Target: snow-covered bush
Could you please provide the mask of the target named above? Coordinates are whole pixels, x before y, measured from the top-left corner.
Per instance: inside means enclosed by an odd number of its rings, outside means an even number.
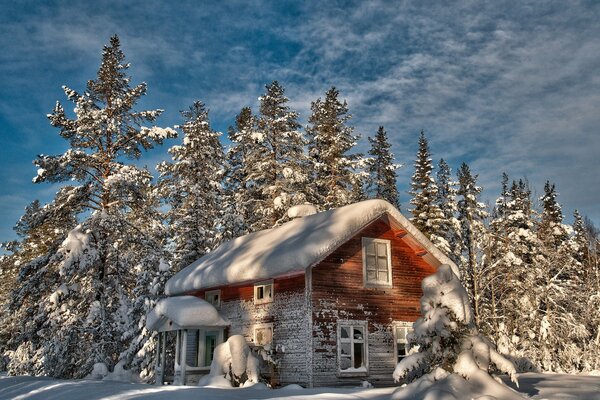
[[[260,374],[260,361],[251,351],[242,335],[235,335],[230,337],[227,341],[217,346],[214,351],[214,356],[212,361],[209,375],[204,376],[198,383],[199,386],[213,386],[217,384],[222,387],[223,381],[220,377],[224,377],[233,387],[245,386],[249,383],[258,383]]]
[[[458,392],[459,398],[470,393],[481,395],[496,396],[503,399],[522,398],[519,394],[492,378],[489,373],[492,368],[508,375],[513,382],[517,383],[515,367],[511,362],[498,353],[493,345],[478,332],[473,322],[473,316],[468,297],[458,278],[448,265],[441,265],[436,273],[424,279],[422,284],[423,292],[421,307],[422,316],[414,325],[414,333],[409,336],[409,341],[414,345],[419,345],[419,350],[403,359],[397,366],[393,374],[395,381],[419,379],[406,387],[395,392],[394,399],[417,398],[431,390],[451,393],[461,387],[469,393]]]

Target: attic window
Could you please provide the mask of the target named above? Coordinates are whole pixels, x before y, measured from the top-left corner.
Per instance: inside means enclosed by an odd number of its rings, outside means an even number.
[[[392,287],[390,240],[388,240],[362,237],[363,257],[363,273],[365,286],[381,286]]]
[[[268,303],[273,301],[273,281],[264,282],[258,283],[254,285],[254,303],[259,304]]]
[[[219,290],[213,290],[211,291],[207,291],[205,294],[205,299],[208,303],[212,304],[215,308],[219,308],[221,303],[221,291]]]

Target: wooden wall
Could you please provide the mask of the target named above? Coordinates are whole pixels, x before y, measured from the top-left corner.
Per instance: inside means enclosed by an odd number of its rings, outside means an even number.
[[[369,225],[312,269],[312,331],[314,352],[312,376],[313,386],[354,385],[365,379],[377,386],[393,384],[392,373],[396,363],[395,359],[392,326],[393,321],[415,321],[420,315],[419,301],[422,294],[421,280],[435,271],[433,267],[428,264],[400,239],[383,220],[379,219]],[[345,377],[338,373],[337,346],[337,320],[367,321],[368,325],[368,346],[369,368],[368,375],[363,376]],[[362,237],[389,239],[391,243],[392,275],[392,288],[365,288],[363,281]]]
[[[231,325],[228,331],[229,335],[242,334],[248,343],[254,340],[254,325],[273,323],[274,328],[273,333],[273,345],[284,346],[285,350],[277,355],[281,363],[280,381],[282,385],[296,383],[306,386],[308,382],[307,349],[309,343],[308,326],[308,311],[305,293],[305,276],[304,274],[293,277],[274,280],[274,302],[262,304],[254,304],[254,284],[248,284],[209,289],[221,289],[221,307],[219,312],[230,320]],[[192,294],[204,299],[204,290]]]

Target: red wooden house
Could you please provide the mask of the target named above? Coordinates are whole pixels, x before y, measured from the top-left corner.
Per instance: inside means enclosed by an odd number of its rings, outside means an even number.
[[[168,281],[165,291],[168,295],[149,316],[148,327],[161,332],[160,360],[157,366],[157,381],[162,384],[164,367],[165,335],[167,331],[177,331],[175,382],[182,384],[193,382],[195,376],[208,372],[214,347],[229,335],[242,334],[250,344],[273,348],[279,361],[278,377],[281,384],[297,383],[307,387],[322,386],[356,385],[365,380],[375,385],[392,384],[392,373],[396,364],[405,354],[406,334],[420,314],[421,280],[442,264],[448,264],[456,271],[456,266],[441,252],[394,207],[383,200],[368,200],[340,208],[301,217],[274,228],[250,234],[225,243],[181,271]]]

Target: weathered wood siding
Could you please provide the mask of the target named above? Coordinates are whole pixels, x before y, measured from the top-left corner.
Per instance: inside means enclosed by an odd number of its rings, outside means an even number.
[[[420,284],[423,278],[434,272],[434,268],[428,264],[397,236],[382,219],[373,222],[312,269],[312,317],[313,355],[312,382],[314,386],[358,385],[360,381],[367,380],[376,386],[393,384],[392,373],[395,366],[395,359],[392,326],[393,321],[414,321],[420,316],[419,301],[422,293]],[[338,374],[337,335],[338,320],[364,321],[368,322],[368,350],[369,368],[368,373],[362,376],[349,377]],[[386,239],[391,240],[392,288],[365,288],[363,280],[362,237]]]
[[[254,342],[254,326],[262,324],[273,323],[273,345],[283,346],[286,350],[277,354],[281,362],[280,375],[280,384],[298,383],[304,385],[308,384],[307,354],[308,330],[308,311],[305,293],[305,278],[303,274],[295,277],[274,280],[274,295],[273,302],[262,304],[254,304],[254,284],[213,288],[209,290],[221,289],[221,302],[220,313],[231,321],[231,325],[228,331],[229,335],[241,334],[245,337],[247,342]],[[200,298],[204,298],[204,291],[192,293]]]

